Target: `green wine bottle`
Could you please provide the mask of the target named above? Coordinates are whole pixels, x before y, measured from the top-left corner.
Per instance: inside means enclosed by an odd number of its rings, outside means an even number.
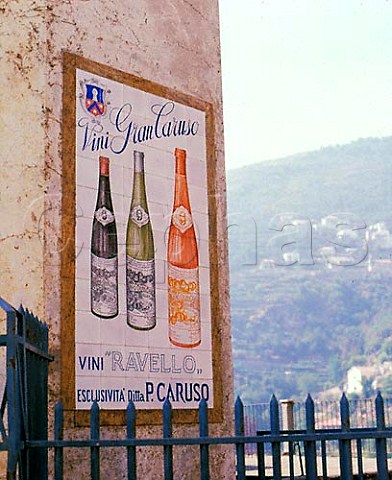
[[[148,208],[145,183],[144,162],[144,156],[142,152],[134,151],[134,166],[133,191],[127,228],[126,247],[126,286],[127,308],[127,322],[129,326],[139,330],[151,330],[156,324],[155,272],[154,247],[153,232]]]

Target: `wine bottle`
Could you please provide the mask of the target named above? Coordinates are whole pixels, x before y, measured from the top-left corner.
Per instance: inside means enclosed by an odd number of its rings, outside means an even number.
[[[199,280],[199,267],[198,250],[190,205],[187,181],[186,166],[186,151],[175,148],[175,179],[174,200],[168,239],[167,257],[168,267],[168,303],[169,325],[169,339],[171,343],[177,346],[186,348],[198,346],[201,342],[200,305]]]
[[[147,201],[145,182],[144,163],[144,156],[142,152],[134,151],[134,169],[132,198],[127,228],[126,249],[126,286],[127,308],[127,322],[129,326],[139,330],[149,330],[155,327],[156,323],[155,273],[154,246],[153,234]]]
[[[101,156],[99,159],[99,182],[97,200],[92,226],[91,247],[91,309],[92,313],[101,318],[112,318],[118,315],[118,253],[116,224],[112,202],[111,195],[109,175],[109,158]]]

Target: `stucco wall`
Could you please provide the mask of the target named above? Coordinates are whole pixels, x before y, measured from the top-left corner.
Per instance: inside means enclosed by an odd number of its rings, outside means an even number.
[[[44,113],[45,81],[45,41],[44,2],[0,2],[0,159],[2,172],[0,176],[0,295],[16,307],[21,303],[27,305],[40,315],[44,315],[43,288],[43,231],[42,214],[44,210],[45,176],[45,117]],[[0,387],[2,392],[5,384],[5,348],[0,348]],[[6,456],[3,451],[0,457],[0,478],[6,478]],[[0,313],[0,332],[5,333],[4,315]]]
[[[225,181],[218,11],[218,0],[142,0],[135,2],[120,0],[63,0],[40,1],[26,0],[0,3],[2,49],[0,87],[0,129],[2,169],[4,174],[0,177],[0,256],[1,274],[0,295],[16,305],[22,302],[50,324],[51,353],[57,357],[51,368],[50,395],[52,403],[60,393],[60,321],[61,194],[62,161],[61,150],[62,88],[62,70],[63,52],[67,51],[136,75],[213,103],[215,112],[215,134],[217,163],[216,182],[219,266],[220,270],[219,292],[222,310],[221,328],[223,375],[223,405],[226,413],[224,423],[212,426],[211,433],[215,435],[232,433],[232,369],[229,308]],[[199,452],[197,448],[176,448],[175,452],[176,478],[189,479],[197,478]],[[138,474],[145,479],[162,478],[162,456],[159,450],[140,452]],[[232,448],[213,448],[214,459],[211,463],[214,479],[234,478]],[[125,478],[125,452],[103,451],[102,466],[109,479]],[[90,464],[78,460],[86,454],[74,451],[67,453],[67,478],[85,478]],[[198,434],[197,426],[175,426],[174,435]],[[161,427],[140,428],[137,435],[161,435]],[[103,431],[103,437],[113,437],[124,433],[123,427]],[[82,437],[87,433],[82,429],[72,429],[67,435]]]
[[[2,173],[0,177],[0,269],[0,295],[16,306],[21,302],[30,306],[39,314],[43,314],[43,232],[42,215],[44,208],[45,178],[44,174],[45,130],[44,102],[45,96],[45,43],[44,2],[26,2],[0,2],[0,42],[1,47],[0,64],[0,154]]]

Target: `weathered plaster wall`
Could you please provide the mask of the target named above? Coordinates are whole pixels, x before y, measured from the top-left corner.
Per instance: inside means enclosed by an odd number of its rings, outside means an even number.
[[[44,315],[43,288],[43,261],[44,255],[42,214],[44,210],[45,176],[45,118],[44,111],[45,85],[45,37],[46,33],[44,1],[0,1],[0,162],[1,166],[0,185],[0,296],[17,307],[21,303],[28,306],[40,315]],[[5,349],[0,349],[0,387],[2,392],[5,384]],[[0,478],[5,478],[6,464],[6,456],[3,452],[0,456]],[[5,333],[4,316],[0,313],[0,333]]]
[[[233,406],[226,222],[226,208],[218,11],[218,0],[141,0],[136,2],[123,0],[21,0],[0,3],[0,14],[4,16],[1,50],[6,53],[1,58],[0,119],[2,167],[8,173],[0,178],[1,195],[0,226],[1,295],[17,305],[21,300],[49,322],[51,335],[51,352],[57,357],[51,369],[51,401],[59,396],[60,328],[61,317],[60,306],[61,196],[62,161],[61,156],[62,81],[62,53],[67,51],[136,75],[213,103],[215,112],[215,133],[217,158],[216,193],[218,201],[218,242],[220,277],[219,290],[223,313],[221,326],[223,377],[223,404],[227,415],[223,423],[212,426],[211,433],[215,435],[232,433]],[[198,477],[198,448],[175,448],[176,478],[193,479]],[[160,450],[152,450],[139,453],[139,476],[146,479],[162,479],[162,456]],[[213,447],[214,460],[210,464],[215,479],[234,478],[232,448]],[[102,466],[109,479],[126,478],[125,452],[103,451]],[[87,478],[89,468],[87,454],[68,450],[66,478]],[[175,426],[174,435],[198,435],[197,426]],[[161,427],[138,429],[138,435],[161,436]],[[104,430],[102,435],[108,438],[124,434],[124,428]],[[83,429],[74,429],[67,434],[81,438],[87,434]]]
[[[44,210],[45,176],[45,125],[44,104],[46,83],[45,78],[45,37],[46,33],[44,1],[0,2],[0,156],[2,173],[0,179],[0,295],[14,305],[18,306],[22,302],[39,314],[43,314],[43,231],[42,214]]]

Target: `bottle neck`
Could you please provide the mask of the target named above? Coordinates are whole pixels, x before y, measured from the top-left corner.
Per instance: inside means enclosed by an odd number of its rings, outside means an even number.
[[[190,205],[188,189],[186,171],[186,160],[185,156],[176,156],[175,181],[174,206],[176,208],[182,205],[190,211]]]
[[[176,155],[175,172],[177,174],[186,176],[186,159],[185,155]]]
[[[100,170],[100,175],[106,176],[109,177],[109,169],[110,161],[108,157],[106,157],[100,156],[99,160]]]
[[[139,171],[141,172],[134,171],[133,182],[132,205],[133,206],[140,204],[146,209],[147,207],[146,193],[145,184],[145,176],[144,171]]]
[[[110,183],[109,176],[100,174],[99,181],[99,187],[97,199],[97,207],[99,208],[105,205],[108,209],[112,210],[111,192],[110,187]]]
[[[134,151],[134,163],[133,186],[131,206],[132,207],[139,205],[143,206],[144,209],[147,210],[147,204],[145,183],[144,160],[144,154],[138,151]]]

